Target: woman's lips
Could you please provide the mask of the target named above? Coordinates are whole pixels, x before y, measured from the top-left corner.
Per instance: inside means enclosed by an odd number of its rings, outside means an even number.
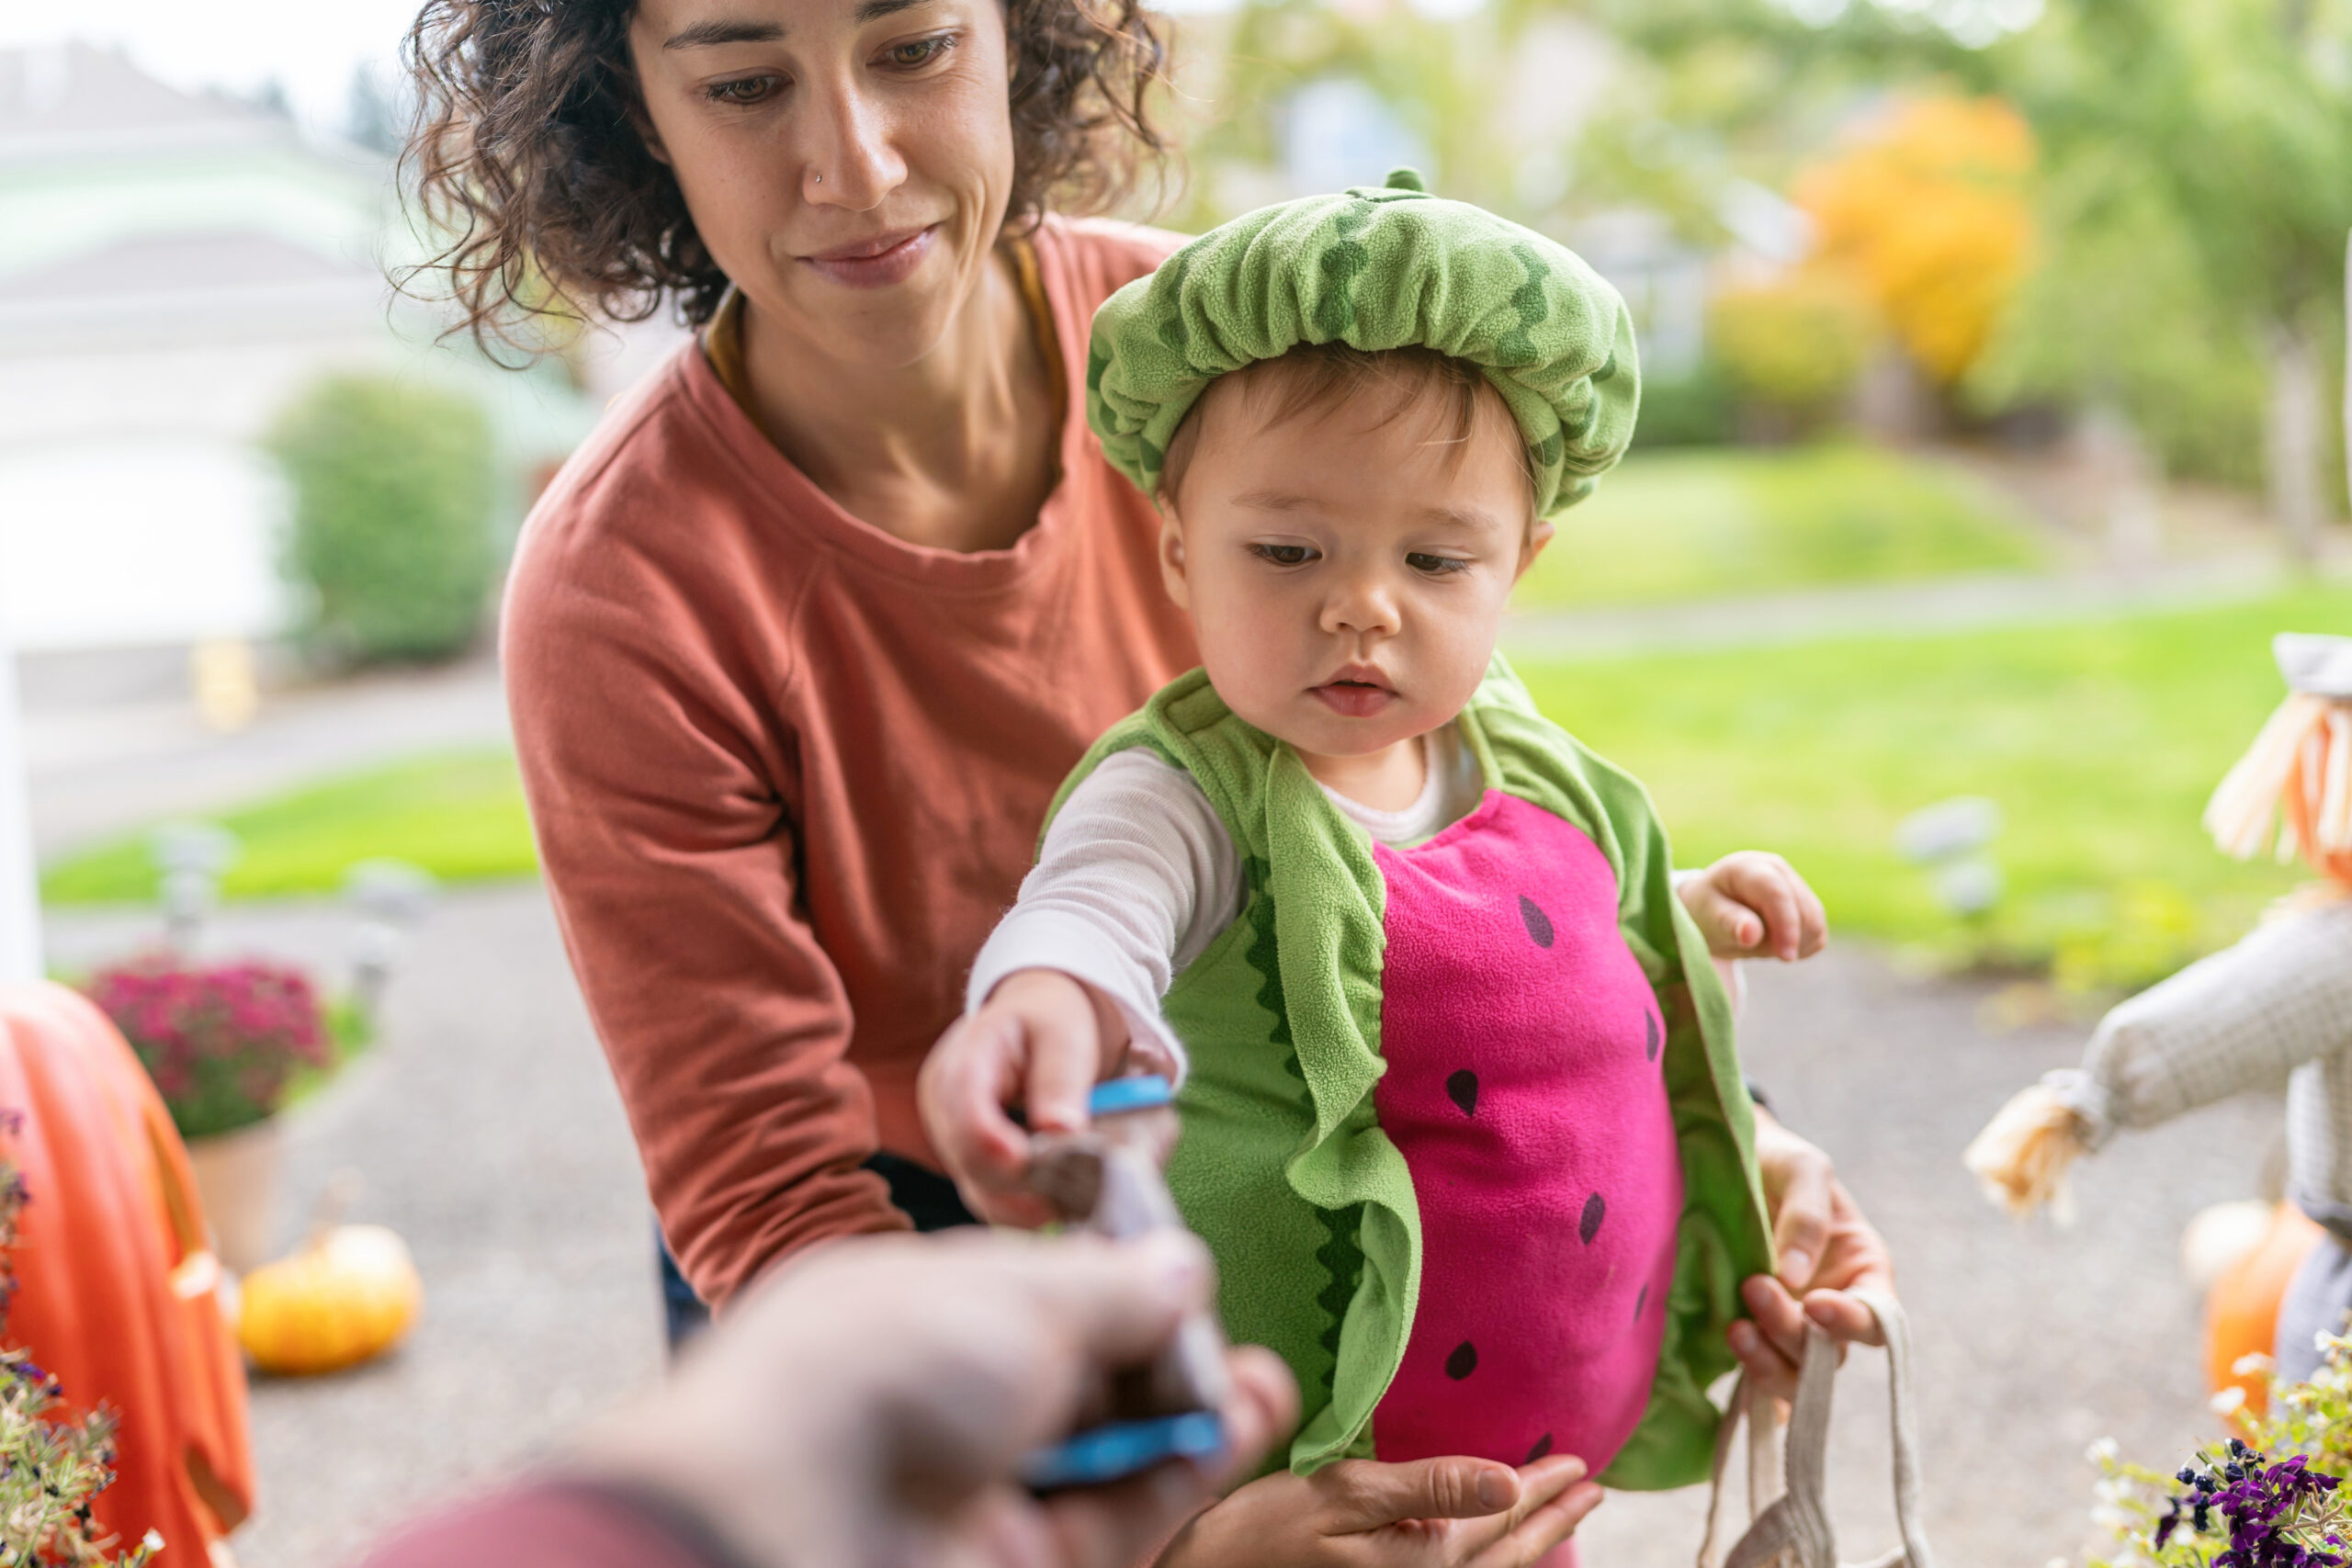
[[[1337,680],[1310,689],[1313,694],[1336,713],[1343,716],[1360,718],[1374,716],[1398,699],[1398,694],[1387,687],[1344,680]]]
[[[803,262],[831,281],[852,288],[879,288],[902,282],[919,267],[935,242],[939,226],[934,225],[802,257]]]

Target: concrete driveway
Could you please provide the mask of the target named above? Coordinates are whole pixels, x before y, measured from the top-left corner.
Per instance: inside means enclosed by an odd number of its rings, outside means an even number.
[[[347,1078],[291,1118],[291,1186],[303,1204],[338,1168],[357,1169],[367,1185],[356,1216],[391,1224],[410,1240],[426,1280],[427,1313],[411,1342],[386,1361],[334,1379],[255,1383],[253,1407],[264,1491],[261,1513],[234,1543],[245,1568],[324,1568],[406,1515],[532,1460],[579,1423],[661,1375],[646,1202],[628,1132],[537,887],[520,886],[456,895],[424,930],[389,997],[384,1042]],[[2201,1204],[2250,1195],[2279,1116],[2276,1103],[2241,1101],[2119,1144],[2082,1171],[2078,1228],[2018,1227],[1983,1203],[1959,1166],[1959,1150],[2008,1091],[2079,1054],[2084,1030],[2055,1026],[2000,1034],[1980,1026],[1984,987],[1906,978],[1880,955],[1848,947],[1794,971],[1766,968],[1754,975],[1747,1051],[1789,1122],[1824,1144],[1894,1247],[1917,1337],[1930,1539],[1946,1563],[2039,1565],[2084,1545],[2091,1474],[2082,1450],[2110,1433],[2129,1454],[2165,1467],[2214,1428],[2199,1376],[2199,1303],[2174,1262],[2180,1227]],[[1841,1379],[1832,1486],[1849,1560],[1891,1545],[1882,1361],[1865,1352]],[[1585,1561],[1594,1568],[1679,1568],[1693,1559],[1702,1495],[1614,1495],[1587,1527]],[[347,932],[331,907],[239,912],[216,935],[221,951],[260,949],[338,967]],[[61,963],[89,962],[136,942],[138,918],[55,916],[51,942]]]

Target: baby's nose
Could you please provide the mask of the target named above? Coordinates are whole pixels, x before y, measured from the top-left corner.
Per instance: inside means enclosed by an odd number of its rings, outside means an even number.
[[[1327,603],[1323,620],[1328,630],[1359,633],[1394,633],[1400,620],[1396,597],[1376,578],[1343,583]]]

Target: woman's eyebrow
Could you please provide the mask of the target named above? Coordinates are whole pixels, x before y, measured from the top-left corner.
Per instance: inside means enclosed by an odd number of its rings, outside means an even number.
[[[669,38],[662,46],[665,51],[718,46],[741,43],[774,42],[784,37],[784,28],[775,22],[746,19],[715,19],[692,24]]]
[[[783,25],[770,21],[745,19],[717,19],[695,23],[669,38],[662,46],[665,51],[777,41],[785,36]],[[854,18],[861,25],[924,4],[929,0],[867,0],[857,8]]]

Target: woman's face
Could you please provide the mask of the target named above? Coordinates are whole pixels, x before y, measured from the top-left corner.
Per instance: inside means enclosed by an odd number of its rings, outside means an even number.
[[[1014,167],[1005,24],[999,0],[639,0],[629,36],[653,151],[673,169],[702,241],[757,310],[829,359],[882,369],[912,364],[935,346],[984,275],[1007,205]]]

